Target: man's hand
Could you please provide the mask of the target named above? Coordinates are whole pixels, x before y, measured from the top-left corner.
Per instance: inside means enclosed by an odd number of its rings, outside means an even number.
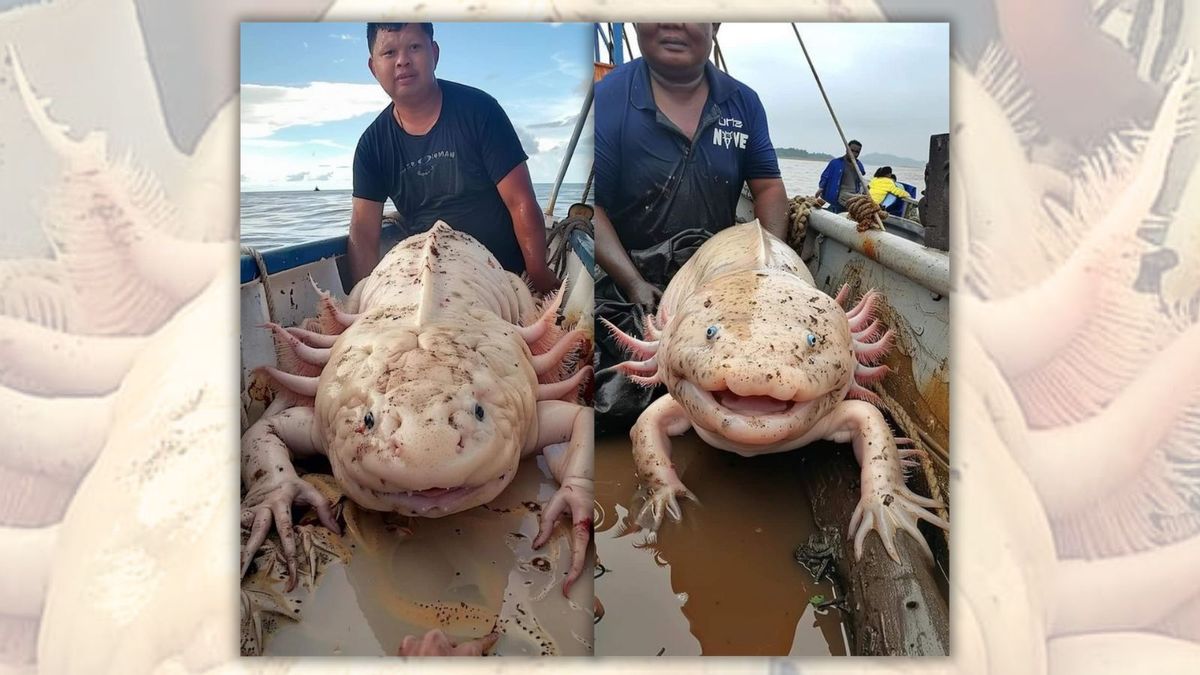
[[[557,290],[561,284],[561,282],[547,265],[543,265],[538,271],[531,268],[526,271],[530,283],[537,292],[544,294]]]
[[[597,204],[594,215],[596,258],[598,264],[613,280],[620,289],[628,302],[642,306],[648,313],[652,313],[656,308],[662,292],[644,279],[620,241],[618,236],[604,209]]]
[[[645,310],[647,314],[653,314],[656,310],[662,295],[662,291],[639,276],[636,280],[634,280],[624,289],[626,298],[629,302],[640,306]]]
[[[433,629],[426,633],[424,637],[420,639],[411,635],[404,638],[399,648],[398,656],[482,656],[493,647],[499,637],[499,633],[495,630],[481,638],[469,641],[455,646],[440,629]]]

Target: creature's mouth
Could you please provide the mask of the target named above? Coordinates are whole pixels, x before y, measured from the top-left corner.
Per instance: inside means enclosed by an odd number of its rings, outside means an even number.
[[[455,493],[461,493],[473,489],[465,486],[450,488],[431,488],[423,490],[405,492],[404,494],[411,496],[415,496],[429,498],[433,498],[451,495]]]
[[[780,399],[767,395],[740,396],[727,389],[708,392],[719,406],[737,414],[751,416],[767,415],[790,412],[798,403],[793,400]]]
[[[421,490],[405,491],[397,491],[388,493],[394,500],[405,507],[414,511],[419,515],[425,515],[435,511],[445,513],[467,499],[482,486],[460,486],[448,488],[430,488]]]

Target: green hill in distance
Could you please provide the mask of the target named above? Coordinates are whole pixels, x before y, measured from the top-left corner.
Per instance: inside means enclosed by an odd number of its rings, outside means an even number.
[[[833,158],[833,155],[826,153],[815,153],[801,149],[786,147],[777,147],[776,152],[779,159],[798,159],[820,161],[827,161]]]
[[[884,153],[868,153],[859,158],[864,164],[876,167],[883,166],[914,168],[924,168],[926,162],[922,160],[915,160],[910,158]]]
[[[888,166],[897,167],[924,168],[925,162],[922,160],[918,160],[886,153],[869,153],[860,157],[860,161],[871,167]],[[796,159],[818,161],[828,161],[834,157],[828,153],[811,152],[806,150],[788,147],[780,147],[775,149],[779,159]]]

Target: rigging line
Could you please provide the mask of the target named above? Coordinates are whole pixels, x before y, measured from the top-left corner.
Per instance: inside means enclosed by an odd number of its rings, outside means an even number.
[[[714,50],[713,54],[715,63],[721,70],[727,74],[730,74],[723,52],[715,35],[713,36]]]
[[[610,63],[613,63],[613,45],[611,39],[604,33],[604,27],[607,27],[611,33],[612,28],[612,24],[608,24],[596,23],[597,28],[596,32],[607,51]]]
[[[842,128],[835,113],[803,40],[800,35],[795,23],[792,23],[791,26],[799,42],[821,94],[833,120],[846,152],[846,156],[852,156],[849,146]],[[851,161],[851,165],[856,172],[860,172],[860,175],[865,179],[865,173],[860,171],[857,161]]]

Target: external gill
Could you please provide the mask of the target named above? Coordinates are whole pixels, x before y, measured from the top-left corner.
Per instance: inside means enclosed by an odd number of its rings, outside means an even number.
[[[886,365],[876,365],[886,354],[891,347],[894,339],[894,332],[888,328],[880,335],[883,325],[875,316],[879,293],[872,289],[865,294],[854,307],[846,312],[852,334],[852,347],[857,363],[854,373],[854,379],[848,392],[848,397],[860,399],[881,407],[883,402],[865,386],[878,382],[891,371]],[[849,295],[849,285],[843,285],[835,299],[843,306]]]
[[[605,318],[600,319],[609,330],[615,340],[633,356],[640,357],[641,361],[626,361],[601,371],[600,373],[616,371],[626,375],[630,380],[639,385],[651,387],[660,383],[656,354],[660,344],[657,340],[651,341],[646,341],[635,338],[625,333]],[[647,335],[651,335],[653,325],[648,315],[645,319]],[[657,336],[657,332],[652,333]]]
[[[534,322],[528,326],[519,326],[515,328],[534,354],[545,353],[553,343],[547,345],[545,339],[557,322],[557,312],[565,296],[567,286],[565,280],[552,299],[545,307],[540,317]]]
[[[310,275],[309,280],[313,287],[320,297],[318,322],[322,333],[329,335],[339,335],[362,315],[345,312],[334,300],[329,291],[321,289]]]
[[[331,349],[327,347],[323,348],[309,345],[289,330],[274,323],[268,323],[261,326],[271,331],[276,343],[277,361],[284,370],[295,372],[304,371],[299,374],[310,375],[320,373],[320,368],[328,363]],[[316,367],[314,373],[312,367]]]

